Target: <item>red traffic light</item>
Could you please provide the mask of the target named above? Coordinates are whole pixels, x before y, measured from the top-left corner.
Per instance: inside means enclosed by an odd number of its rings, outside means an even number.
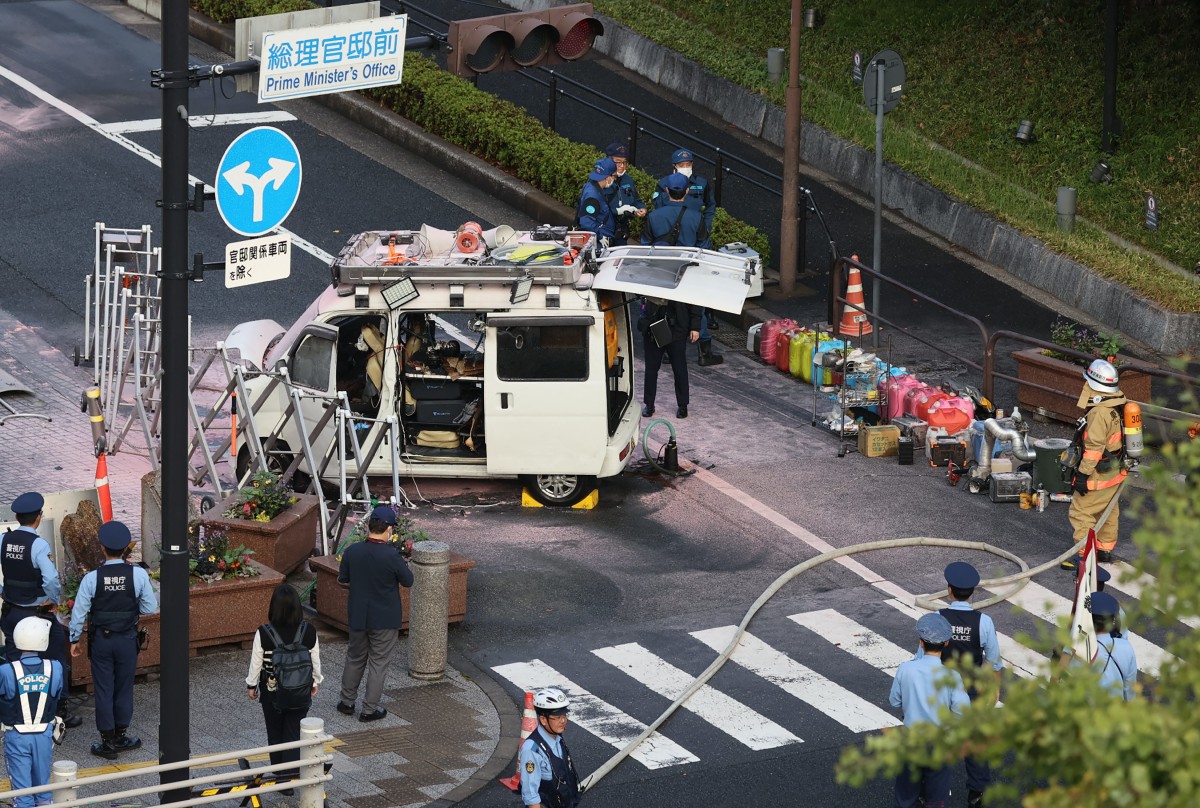
[[[603,35],[603,25],[595,16],[590,2],[530,12],[519,12],[450,22],[448,38],[451,51],[447,68],[458,76],[471,77],[479,74],[555,64],[580,59],[590,52],[597,36]]]

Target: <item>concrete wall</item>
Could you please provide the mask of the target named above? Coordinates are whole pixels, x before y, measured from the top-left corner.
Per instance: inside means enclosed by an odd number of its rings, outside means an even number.
[[[1011,228],[985,213],[958,202],[905,171],[886,164],[884,182],[884,203],[920,226],[1105,324],[1164,354],[1200,351],[1200,315],[1173,313],[1092,271],[1089,267],[1051,250],[1043,242]],[[632,71],[687,99],[719,113],[725,121],[782,148],[785,116],[783,109],[604,16],[605,35],[597,40],[597,49]],[[802,160],[864,194],[873,194],[874,153],[805,122],[802,140]],[[516,10],[543,9],[560,3],[550,0],[502,0]]]

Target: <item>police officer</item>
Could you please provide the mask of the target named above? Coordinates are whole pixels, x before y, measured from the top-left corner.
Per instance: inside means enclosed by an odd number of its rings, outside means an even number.
[[[522,775],[520,779],[522,799],[525,805],[540,808],[572,808],[580,803],[578,774],[563,737],[568,722],[569,700],[560,689],[551,687],[537,691],[533,699],[539,727],[521,744],[519,759]]]
[[[968,667],[975,669],[982,668],[985,661],[992,667],[998,680],[1003,666],[1000,657],[997,634],[990,616],[975,611],[969,602],[980,579],[978,571],[968,563],[959,561],[947,565],[944,574],[951,605],[938,611],[952,626],[952,637],[942,661],[957,660],[960,670]],[[968,755],[965,759],[968,795],[968,808],[982,807],[982,794],[992,781],[990,769],[987,764]],[[973,685],[967,691],[973,702],[979,693]]]
[[[125,562],[123,555],[133,539],[129,530],[122,522],[111,521],[100,526],[99,537],[106,560],[98,569],[87,573],[81,581],[72,612],[70,624],[71,653],[74,658],[83,653],[79,643],[86,619],[88,626],[89,653],[93,680],[97,729],[101,739],[90,747],[92,754],[107,759],[115,759],[119,753],[140,748],[141,738],[126,734],[133,712],[133,687],[138,649],[137,629],[140,615],[154,613],[159,606],[147,572],[141,567]]]
[[[940,711],[943,707],[960,716],[970,702],[958,671],[945,671],[940,658],[953,637],[951,623],[938,612],[922,615],[915,624],[922,653],[898,666],[889,697],[890,705],[901,710],[906,728],[923,723],[941,724]],[[913,769],[907,766],[896,777],[894,805],[898,808],[914,808],[918,805],[945,806],[951,791],[952,771],[950,766]]]
[[[695,247],[702,222],[701,215],[698,210],[686,206],[685,201],[688,185],[687,179],[679,174],[672,174],[665,179],[665,186],[669,197],[667,202],[650,213],[642,233],[641,242],[646,245],[656,245]]]
[[[702,222],[697,234],[695,245],[705,249],[712,249],[711,234],[716,211],[715,194],[708,178],[693,174],[693,153],[686,149],[678,149],[671,156],[675,171],[660,180],[653,198],[655,207],[662,207],[670,202],[670,195],[666,183],[672,176],[682,176],[689,182],[685,196],[685,206],[701,213]],[[724,357],[713,352],[710,324],[716,329],[715,320],[706,309],[701,314],[700,334],[698,343],[699,365],[704,366],[721,364]]]
[[[1126,701],[1132,701],[1136,696],[1137,664],[1136,655],[1127,635],[1122,632],[1119,623],[1121,608],[1116,598],[1106,592],[1097,591],[1089,594],[1086,604],[1092,615],[1093,627],[1096,635],[1097,653],[1091,664],[1100,669],[1100,686],[1115,696],[1120,696]],[[1086,664],[1086,660],[1075,659],[1073,646],[1068,645],[1065,649],[1061,665],[1071,665]]]
[[[0,629],[5,637],[5,654],[8,659],[15,658],[16,648],[10,640],[16,625],[25,617],[35,615],[52,616],[55,605],[60,599],[61,587],[56,567],[50,557],[50,545],[36,533],[41,522],[44,498],[36,492],[28,492],[17,498],[11,505],[20,527],[4,536],[0,544],[0,566],[5,584],[3,592],[3,605],[0,609]],[[50,640],[47,656],[63,665],[65,681],[71,680],[66,629],[56,620],[51,620]],[[59,713],[71,728],[81,725],[82,719],[69,711],[65,698],[59,701]]]
[[[0,666],[0,720],[3,724],[5,760],[13,791],[49,784],[53,746],[54,718],[65,681],[64,671],[60,662],[44,657],[50,642],[51,621],[43,617],[31,616],[22,619],[14,628],[12,638],[20,652],[7,664]],[[31,808],[36,805],[48,805],[53,797],[50,792],[14,798],[13,805],[17,808]]]
[[[587,181],[583,186],[577,208],[576,219],[581,229],[595,232],[600,240],[606,244],[611,244],[616,234],[616,220],[606,195],[610,187],[615,183],[616,165],[612,159],[605,157],[595,163]]]
[[[1074,491],[1068,514],[1075,542],[1085,540],[1090,530],[1094,529],[1101,515],[1117,495],[1127,474],[1124,463],[1123,406],[1127,401],[1119,386],[1118,370],[1106,360],[1096,359],[1084,372],[1085,383],[1076,406],[1085,410],[1078,423],[1074,443],[1078,459],[1073,482]],[[1119,503],[1114,503],[1111,513],[1097,532],[1097,561],[1109,563],[1118,538]],[[1074,570],[1080,561],[1069,559],[1062,561],[1062,569]]]
[[[616,219],[616,229],[615,236],[611,243],[614,247],[626,244],[629,236],[629,225],[633,217],[642,218],[647,215],[647,208],[640,198],[632,177],[627,173],[628,165],[628,149],[623,143],[615,142],[606,147],[606,154],[614,163],[616,167],[615,182],[605,191],[606,198]],[[636,209],[631,212],[620,213],[622,207]]]

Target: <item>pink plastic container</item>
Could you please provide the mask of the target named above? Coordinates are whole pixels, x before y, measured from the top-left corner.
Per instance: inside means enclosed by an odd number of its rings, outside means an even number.
[[[904,400],[904,415],[912,417],[916,417],[917,397],[926,391],[931,389],[927,384],[919,383],[912,387],[905,393]]]
[[[880,384],[888,397],[887,416],[889,421],[894,418],[904,414],[905,397],[910,390],[921,384],[917,378],[907,374],[889,377]]]

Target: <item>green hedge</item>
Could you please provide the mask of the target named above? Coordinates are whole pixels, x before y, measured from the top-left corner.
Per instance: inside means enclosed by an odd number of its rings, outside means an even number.
[[[573,209],[592,164],[603,155],[590,145],[573,142],[554,132],[519,107],[476,88],[471,82],[446,72],[431,59],[409,51],[405,57],[403,83],[365,93],[423,128],[516,176]],[[305,0],[195,0],[193,7],[223,23],[240,17],[257,16],[314,7]],[[743,241],[761,254],[765,266],[770,260],[770,249],[766,235],[720,208],[714,221],[713,244]],[[638,169],[629,169],[644,200],[649,200],[658,179]]]

